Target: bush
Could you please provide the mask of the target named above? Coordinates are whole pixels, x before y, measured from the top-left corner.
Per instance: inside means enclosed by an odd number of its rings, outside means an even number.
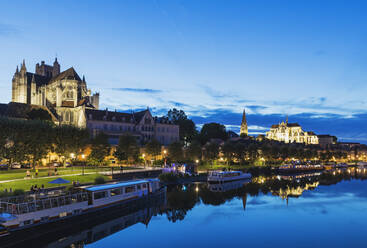
[[[177,182],[177,181],[181,176],[180,174],[169,172],[171,173],[163,173],[159,175],[159,179],[163,182]]]
[[[95,184],[104,184],[105,182],[105,178],[103,176],[99,176],[95,178],[94,181]]]

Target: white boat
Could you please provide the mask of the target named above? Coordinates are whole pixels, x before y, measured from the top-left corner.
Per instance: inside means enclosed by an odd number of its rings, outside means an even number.
[[[253,176],[249,173],[244,173],[240,171],[210,171],[207,180],[210,183],[220,183],[233,181],[245,179],[249,179]]]
[[[137,180],[99,185],[77,188],[77,193],[63,193],[57,196],[46,196],[41,198],[40,196],[14,197],[0,199],[0,223],[3,228],[2,232],[7,231],[14,231],[59,221],[74,217],[88,214],[103,210],[112,207],[117,206],[136,199],[145,198],[164,189],[160,187],[160,181],[157,179],[144,179],[142,180]]]

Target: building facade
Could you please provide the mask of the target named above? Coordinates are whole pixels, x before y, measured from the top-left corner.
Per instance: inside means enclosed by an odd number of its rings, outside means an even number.
[[[302,130],[301,126],[297,123],[288,123],[288,117],[286,121],[287,122],[281,122],[280,124],[274,125],[271,126],[270,131],[266,132],[266,138],[272,140],[274,140],[287,143],[296,143],[313,144],[317,144],[319,143],[317,135],[313,132],[307,132]]]
[[[43,60],[40,64],[36,63],[35,73],[28,72],[24,60],[19,71],[18,66],[12,80],[12,102],[34,105],[45,106],[52,112],[60,124],[68,124],[80,127],[86,127],[85,109],[98,109],[99,105],[99,93],[91,94],[91,90],[87,89],[87,84],[84,77],[81,79],[73,67],[61,72],[60,65],[56,58],[53,65],[47,65]]]
[[[149,109],[133,113],[123,113],[115,111],[102,110],[86,109],[87,127],[92,133],[94,136],[100,132],[103,132],[109,136],[109,142],[112,144],[117,144],[120,136],[128,133],[136,137],[140,144],[143,144],[155,138],[161,145],[168,145],[179,140],[179,126],[171,123],[171,122],[164,118],[153,117]]]

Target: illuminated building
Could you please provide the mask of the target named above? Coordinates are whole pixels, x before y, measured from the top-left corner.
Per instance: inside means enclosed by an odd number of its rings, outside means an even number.
[[[281,122],[280,124],[274,125],[271,126],[270,131],[266,132],[266,138],[272,140],[274,140],[287,143],[296,143],[313,144],[317,144],[319,143],[317,135],[313,132],[307,132],[302,130],[301,126],[297,123],[288,123],[288,117],[286,121],[287,122]]]

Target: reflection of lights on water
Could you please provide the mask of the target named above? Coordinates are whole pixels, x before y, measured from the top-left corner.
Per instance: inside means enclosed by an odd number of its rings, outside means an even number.
[[[183,191],[187,191],[185,190],[187,189],[185,185],[183,185],[182,188]]]
[[[196,190],[197,193],[199,191],[199,187],[197,185],[195,190]]]

